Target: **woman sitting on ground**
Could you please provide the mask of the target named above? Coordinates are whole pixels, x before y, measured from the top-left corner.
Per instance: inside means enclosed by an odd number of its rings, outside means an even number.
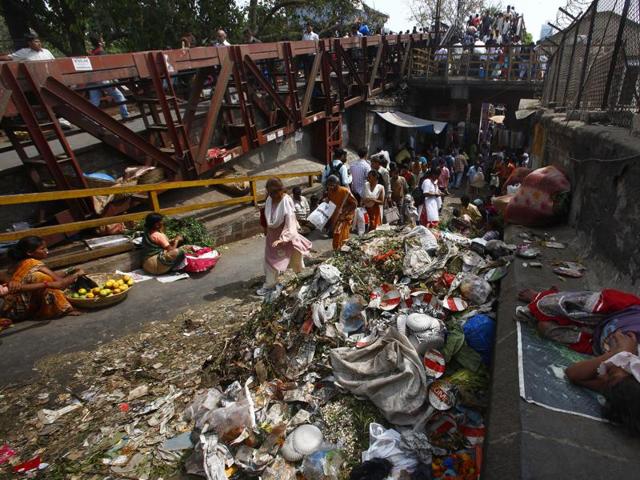
[[[622,423],[636,434],[640,434],[640,358],[638,354],[638,340],[640,333],[640,299],[635,295],[611,289],[605,289],[600,292],[560,292],[554,289],[541,292],[528,290],[520,292],[519,299],[530,302],[524,313],[536,319],[538,331],[545,337],[559,342],[576,351],[598,355],[593,358],[575,363],[566,369],[567,378],[572,382],[603,394],[607,401],[603,408],[604,416],[614,422]]]
[[[293,199],[286,193],[282,181],[277,178],[271,178],[266,183],[267,196],[264,211],[264,218],[266,222],[265,255],[264,263],[265,275],[265,284],[256,292],[260,296],[265,296],[277,288],[278,275],[291,267],[294,272],[299,273],[304,269],[304,256],[309,254],[312,247],[311,242],[301,235],[298,231],[299,226],[296,217]]]
[[[184,266],[185,262],[185,252],[179,247],[183,240],[180,235],[170,240],[164,232],[164,218],[161,214],[155,213],[150,213],[145,219],[144,225],[143,246],[144,254],[143,268],[145,272],[154,275],[161,275],[173,270],[178,270]]]
[[[376,171],[372,169],[368,173],[363,192],[362,205],[367,211],[369,218],[369,231],[373,231],[382,223],[383,207],[385,200],[385,192],[381,175]]]
[[[4,290],[9,290],[3,297],[3,304],[0,310],[0,316],[11,321],[36,320],[45,320],[57,318],[67,315],[80,315],[73,307],[64,296],[63,290],[72,285],[84,272],[80,269],[69,275],[61,275],[49,269],[43,261],[48,255],[47,245],[42,238],[35,236],[23,237],[9,252],[10,265],[2,280],[9,282]]]

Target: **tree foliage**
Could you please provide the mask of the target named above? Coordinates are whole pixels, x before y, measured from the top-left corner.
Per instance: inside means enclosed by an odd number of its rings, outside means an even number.
[[[244,28],[250,27],[262,41],[300,38],[305,21],[313,21],[318,33],[333,33],[333,29],[347,31],[349,25],[358,18],[358,0],[250,0],[248,6],[240,7],[232,0],[0,0],[0,6],[12,38],[19,41],[30,28],[38,32],[48,47],[67,55],[84,55],[89,47],[89,37],[102,35],[107,44],[107,50],[112,52],[172,48],[178,48],[182,34],[193,33],[199,45],[207,44],[215,38],[217,28],[224,28],[232,42],[241,42]],[[15,48],[23,46],[16,42]]]

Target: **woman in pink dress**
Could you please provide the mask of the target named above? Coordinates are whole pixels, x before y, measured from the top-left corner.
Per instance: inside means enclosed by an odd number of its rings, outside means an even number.
[[[298,224],[295,214],[293,199],[285,192],[283,182],[277,178],[272,178],[267,181],[266,187],[268,195],[264,209],[266,242],[265,249],[265,284],[257,291],[258,295],[263,296],[274,290],[277,285],[278,275],[290,267],[296,273],[300,272],[304,267],[303,257],[309,254],[312,247],[312,243],[298,232]]]

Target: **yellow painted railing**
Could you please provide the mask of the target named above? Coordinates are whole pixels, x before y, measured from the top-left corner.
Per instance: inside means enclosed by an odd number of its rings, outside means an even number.
[[[166,215],[170,215],[225,206],[248,203],[256,205],[265,196],[258,193],[257,182],[264,181],[276,177],[282,179],[304,177],[308,177],[308,185],[312,186],[314,177],[320,175],[321,171],[299,172],[265,175],[219,178],[215,179],[171,182],[141,185],[93,188],[0,196],[0,207],[21,204],[66,200],[105,195],[147,193],[152,210],[67,223],[59,225],[40,227],[12,232],[0,233],[0,241],[14,241],[29,235],[45,236],[79,231],[85,229],[116,223],[140,220],[150,213],[155,212]],[[251,195],[216,201],[172,207],[161,208],[157,193],[172,190],[234,183],[249,182],[251,189]]]

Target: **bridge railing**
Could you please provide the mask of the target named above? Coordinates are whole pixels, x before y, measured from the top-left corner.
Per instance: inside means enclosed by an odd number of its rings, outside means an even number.
[[[640,113],[640,6],[637,1],[625,0],[595,0],[584,13],[573,21],[568,27],[551,37],[558,46],[554,55],[550,58],[549,69],[543,89],[543,105],[560,110],[577,113],[576,118],[587,112],[599,112],[599,122],[605,113],[609,122],[624,127],[631,127],[634,114]]]
[[[319,170],[263,175],[221,178],[203,180],[168,182],[153,184],[80,189],[55,192],[47,192],[0,196],[0,207],[10,207],[14,205],[39,203],[43,202],[76,201],[80,199],[88,199],[97,196],[134,195],[148,195],[148,208],[140,211],[118,215],[66,223],[59,225],[52,225],[4,233],[0,233],[0,242],[14,241],[30,235],[45,236],[69,233],[116,223],[120,223],[140,220],[150,213],[154,212],[166,215],[174,215],[226,206],[245,204],[257,204],[266,197],[259,191],[258,182],[264,182],[273,177],[282,179],[299,178],[307,177],[309,186],[313,185],[314,179],[321,174]],[[169,207],[161,207],[158,194],[170,190],[199,188],[219,185],[243,183],[249,183],[250,189],[250,194],[223,200]]]
[[[477,81],[530,82],[541,83],[545,76],[547,65],[546,57],[540,52],[536,51],[531,46],[512,46],[504,49],[496,47],[465,47],[453,45],[448,48],[430,49],[414,48],[409,71],[410,78],[437,81]]]

